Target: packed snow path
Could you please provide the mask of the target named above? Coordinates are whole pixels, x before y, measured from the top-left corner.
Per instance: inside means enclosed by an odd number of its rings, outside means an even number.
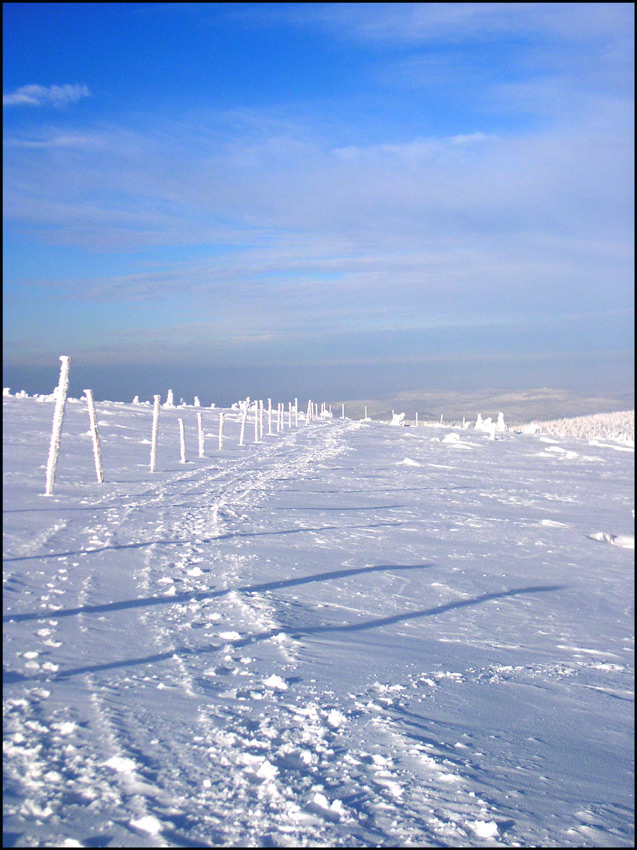
[[[68,405],[54,497],[42,497],[51,405],[5,398],[4,749],[4,846],[357,846],[454,845],[631,846],[633,842],[633,551],[633,455],[580,441],[502,434],[497,441],[469,430],[444,443],[445,429],[405,429],[335,420],[285,430],[254,444],[238,447],[238,422],[231,419],[223,452],[216,449],[217,412],[207,410],[208,457],[179,464],[176,437],[162,437],[155,475],[148,473],[149,409],[126,405],[98,404],[106,483],[94,484],[85,408]],[[164,436],[189,411],[161,411]]]

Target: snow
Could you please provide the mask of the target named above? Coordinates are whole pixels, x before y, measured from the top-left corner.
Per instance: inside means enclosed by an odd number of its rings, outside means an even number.
[[[64,418],[54,493],[44,498],[46,459],[54,405],[50,397],[4,396],[4,846],[633,846],[633,648],[634,450],[595,439],[498,432],[496,440],[472,431],[450,442],[451,427],[433,441],[429,430],[328,417],[282,431],[240,447],[241,408],[225,409],[224,450],[218,451],[219,410],[199,408],[206,436],[205,457],[198,458],[195,408],[161,408],[155,473],[149,471],[153,409],[147,404],[96,403],[105,482],[96,483],[86,403],[69,399]],[[189,464],[179,463],[179,416],[184,422]]]

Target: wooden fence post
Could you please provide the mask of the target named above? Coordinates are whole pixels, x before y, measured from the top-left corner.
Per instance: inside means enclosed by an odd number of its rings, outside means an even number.
[[[103,483],[103,472],[96,416],[93,393],[91,389],[85,389],[84,392],[86,396],[87,400],[91,432],[92,436],[94,459],[97,479],[98,483]]]
[[[70,365],[70,356],[60,356],[61,364],[59,383],[56,392],[55,408],[54,413],[47,469],[46,484],[45,495],[52,495],[56,467],[59,450],[60,437],[67,393],[68,391],[68,377]]]
[[[160,402],[160,395],[154,395],[153,424],[152,429],[151,450],[150,471],[155,472],[156,457],[158,430],[158,425]]]

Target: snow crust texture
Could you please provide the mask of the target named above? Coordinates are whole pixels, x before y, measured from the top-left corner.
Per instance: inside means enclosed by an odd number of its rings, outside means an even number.
[[[227,409],[223,451],[217,448],[219,410],[203,411],[206,456],[198,458],[196,413],[162,407],[155,474],[148,471],[152,409],[140,404],[97,403],[105,482],[96,484],[86,408],[70,403],[64,421],[54,495],[42,496],[53,404],[4,396],[4,846],[156,847],[161,846],[633,846],[633,539],[633,455],[602,442],[509,433],[442,432],[324,418],[239,446],[240,412]],[[185,422],[187,464],[180,463],[178,417]]]

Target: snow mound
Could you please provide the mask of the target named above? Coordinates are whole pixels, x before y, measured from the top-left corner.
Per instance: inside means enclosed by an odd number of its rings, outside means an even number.
[[[599,542],[604,542],[624,548],[634,550],[634,535],[613,535],[603,532],[599,532],[588,535],[588,538]]]

